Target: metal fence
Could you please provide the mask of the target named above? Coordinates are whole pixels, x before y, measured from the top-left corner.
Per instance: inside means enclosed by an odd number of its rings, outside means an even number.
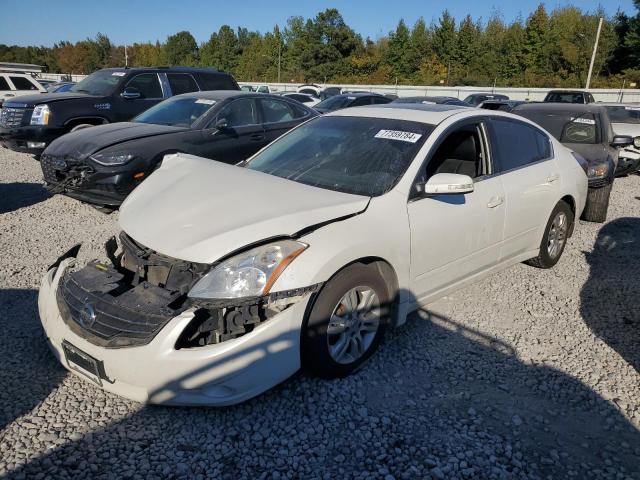
[[[334,84],[327,84],[326,87],[340,87],[352,91],[365,91],[394,94],[402,97],[411,96],[449,96],[463,99],[474,93],[490,93],[507,95],[510,99],[519,100],[542,101],[551,88],[546,88],[472,87],[464,86],[456,87],[434,86],[376,85]],[[588,89],[596,101],[605,102],[640,102],[640,89]],[[300,84],[279,83],[238,82],[242,85],[268,85],[273,91],[295,91]]]
[[[340,87],[348,90],[367,91],[381,93],[391,93],[402,97],[411,96],[450,96],[462,99],[473,93],[491,93],[507,95],[510,99],[519,100],[542,101],[550,88],[471,87],[465,86],[456,87],[438,86],[375,85],[339,84],[327,84],[323,87]],[[607,102],[640,102],[640,89],[588,89],[596,101]],[[300,84],[295,83],[275,83],[239,82],[240,85],[268,85],[273,91],[295,91]],[[86,75],[63,74],[57,73],[42,73],[39,78],[55,80],[67,79],[71,77],[71,81],[77,82],[83,79]]]

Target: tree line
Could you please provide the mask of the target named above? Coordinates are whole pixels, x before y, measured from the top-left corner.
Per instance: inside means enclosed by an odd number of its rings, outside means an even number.
[[[183,65],[213,67],[232,73],[238,80],[254,82],[302,82],[367,84],[480,85],[543,87],[584,87],[599,18],[604,18],[591,87],[621,87],[623,83],[640,82],[640,0],[634,0],[635,16],[619,12],[610,18],[601,11],[587,12],[573,6],[558,8],[549,12],[542,3],[526,19],[517,18],[508,24],[496,11],[486,20],[468,15],[458,21],[446,9],[437,20],[428,25],[422,17],[411,26],[401,19],[395,29],[379,39],[364,38],[348,25],[337,9],[328,9],[311,18],[290,17],[283,28],[277,26],[265,33],[224,25],[205,42],[198,44],[190,32],[182,31],[170,36],[163,42],[134,43],[126,49],[129,66]],[[45,66],[49,72],[88,74],[100,68],[125,65],[125,46],[113,44],[106,35],[99,33],[95,37],[74,43],[63,41],[51,47],[0,45],[0,61],[33,63]]]

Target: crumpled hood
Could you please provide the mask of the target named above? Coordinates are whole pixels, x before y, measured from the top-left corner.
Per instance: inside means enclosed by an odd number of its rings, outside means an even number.
[[[127,234],[143,245],[168,256],[194,262],[211,263],[242,247],[271,238],[292,235],[307,227],[361,212],[367,208],[369,197],[331,191],[298,183],[260,172],[185,154],[166,155],[161,167],[129,195],[120,209],[120,225]]]
[[[46,103],[53,103],[58,101],[74,99],[85,99],[91,97],[86,94],[70,92],[64,92],[62,93],[44,93],[29,95],[21,95],[16,97],[6,98],[5,97],[4,102],[8,108],[10,103],[21,104],[29,106],[33,106]],[[93,97],[97,99],[101,97]]]
[[[60,156],[68,155],[74,158],[83,158],[110,146],[131,140],[187,130],[186,128],[152,124],[128,122],[117,123],[95,126],[71,132],[53,141],[46,149],[45,154]]]

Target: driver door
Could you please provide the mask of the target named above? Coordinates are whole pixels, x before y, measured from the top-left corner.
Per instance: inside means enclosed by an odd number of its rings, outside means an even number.
[[[233,100],[219,112],[206,129],[202,131],[203,141],[199,148],[198,155],[225,163],[234,164],[246,159],[267,144],[265,132],[261,122],[255,98],[241,98]],[[221,120],[226,120],[226,127],[219,129],[214,126]]]
[[[451,194],[412,198],[407,205],[410,226],[411,248],[411,288],[420,303],[426,301],[444,289],[453,286],[470,277],[478,275],[497,264],[499,260],[505,220],[504,191],[499,177],[492,176],[493,167],[484,123],[475,121],[471,123],[461,123],[442,135],[442,139],[431,151],[420,181],[425,181],[437,173],[456,173],[468,175],[474,179],[474,191],[466,194]]]

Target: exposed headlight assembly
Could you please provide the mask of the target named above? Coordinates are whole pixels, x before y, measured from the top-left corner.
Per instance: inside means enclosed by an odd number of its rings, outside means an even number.
[[[596,164],[598,165],[589,166],[587,173],[588,178],[602,178],[606,176],[608,172],[609,168],[609,163]]]
[[[30,125],[47,125],[49,121],[50,113],[49,105],[43,104],[41,105],[37,105],[34,109],[31,118]]]
[[[90,156],[91,159],[98,163],[102,165],[109,166],[114,166],[121,165],[125,164],[134,158],[134,154],[123,152],[100,152]]]
[[[292,261],[306,249],[309,245],[293,240],[283,240],[254,248],[225,260],[216,266],[195,284],[187,296],[192,298],[211,299],[230,299],[246,297],[262,296],[268,294],[271,288],[277,279]]]

